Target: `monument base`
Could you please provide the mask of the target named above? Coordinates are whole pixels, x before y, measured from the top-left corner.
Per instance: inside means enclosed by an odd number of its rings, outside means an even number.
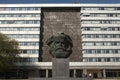
[[[69,58],[52,58],[52,78],[46,79],[47,80],[93,80],[91,79],[90,79],[86,77],[87,78],[70,78],[69,75]],[[45,79],[44,78],[44,80],[45,80]]]
[[[69,58],[64,58],[66,59],[62,58],[52,58],[52,79],[55,80],[68,80],[69,78]]]

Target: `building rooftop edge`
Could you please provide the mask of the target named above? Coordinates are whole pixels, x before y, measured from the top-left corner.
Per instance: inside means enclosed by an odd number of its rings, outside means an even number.
[[[88,4],[84,3],[86,4],[80,3],[82,4],[78,3],[73,3],[69,4],[63,3],[65,4],[61,3],[63,4],[60,3],[58,4],[0,4],[0,7],[116,7],[120,6],[120,3],[116,4],[97,4],[91,3],[93,4],[89,3],[91,4],[86,3]]]

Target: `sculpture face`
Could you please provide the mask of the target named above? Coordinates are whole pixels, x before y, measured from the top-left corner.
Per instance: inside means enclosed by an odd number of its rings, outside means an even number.
[[[51,55],[55,58],[68,58],[72,52],[72,41],[69,36],[68,36],[64,34],[60,34],[56,36],[52,36],[49,40],[48,38],[47,44],[49,45],[50,49],[49,50]]]

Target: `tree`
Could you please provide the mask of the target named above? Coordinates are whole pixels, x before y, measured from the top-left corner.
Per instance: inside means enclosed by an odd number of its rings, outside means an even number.
[[[11,68],[11,67],[15,66],[16,55],[17,56],[19,52],[18,44],[17,41],[13,40],[12,40],[5,35],[1,33],[0,34],[0,72],[4,72]]]

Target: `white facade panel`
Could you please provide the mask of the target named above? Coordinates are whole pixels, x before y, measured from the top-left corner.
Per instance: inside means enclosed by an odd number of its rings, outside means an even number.
[[[27,13],[25,14],[30,13],[39,13],[40,15],[41,11],[37,11],[39,10],[35,11],[1,11],[1,14],[13,14],[20,13],[22,14]]]
[[[40,20],[42,18],[38,17],[4,17],[0,18],[0,20]]]
[[[19,46],[20,49],[39,49],[39,46]]]
[[[0,31],[1,33],[6,34],[40,34],[40,32],[38,31]]]
[[[118,24],[81,24],[82,28],[83,26],[87,27],[91,27],[89,26],[95,27],[93,26],[98,27],[118,27],[120,25]]]
[[[83,46],[82,49],[120,49],[120,46]]]
[[[0,7],[119,7],[120,5],[120,4],[79,4],[73,3],[67,4],[65,3],[61,4],[57,3],[59,4],[1,4]]]
[[[27,57],[35,57],[35,58],[39,57],[39,54],[21,54],[17,57],[24,57],[22,58]]]
[[[75,69],[73,68],[82,69],[96,69],[97,66],[97,69],[104,69],[102,68],[107,69],[115,69],[119,67],[120,62],[115,62],[117,63],[111,62],[70,62],[70,69]],[[22,65],[30,67],[31,66],[42,66],[39,68],[45,69],[49,69],[47,68],[51,69],[52,67],[52,62],[27,62],[20,64],[21,63],[18,64],[19,66]]]
[[[16,24],[18,25],[14,24],[1,24],[0,27],[40,27],[40,24]]]
[[[120,17],[81,17],[81,20],[120,20]]]
[[[118,10],[114,11],[110,11],[104,10],[106,11],[102,10],[81,10],[81,13],[102,13],[100,14],[105,13],[120,13],[120,11],[116,11]]]
[[[112,58],[119,57],[120,57],[120,54],[114,54],[110,53],[112,54],[84,54],[83,57],[88,57],[88,58],[92,57],[96,58],[94,57],[101,58],[102,56],[102,58],[106,57],[104,58],[110,57],[114,57]]]
[[[120,34],[120,31],[82,31],[82,34]]]
[[[39,42],[39,38],[31,38],[27,39],[23,38],[24,39],[19,38],[21,39],[15,39],[19,42],[31,42],[32,41]]]
[[[120,38],[83,38],[82,41],[120,41]]]

